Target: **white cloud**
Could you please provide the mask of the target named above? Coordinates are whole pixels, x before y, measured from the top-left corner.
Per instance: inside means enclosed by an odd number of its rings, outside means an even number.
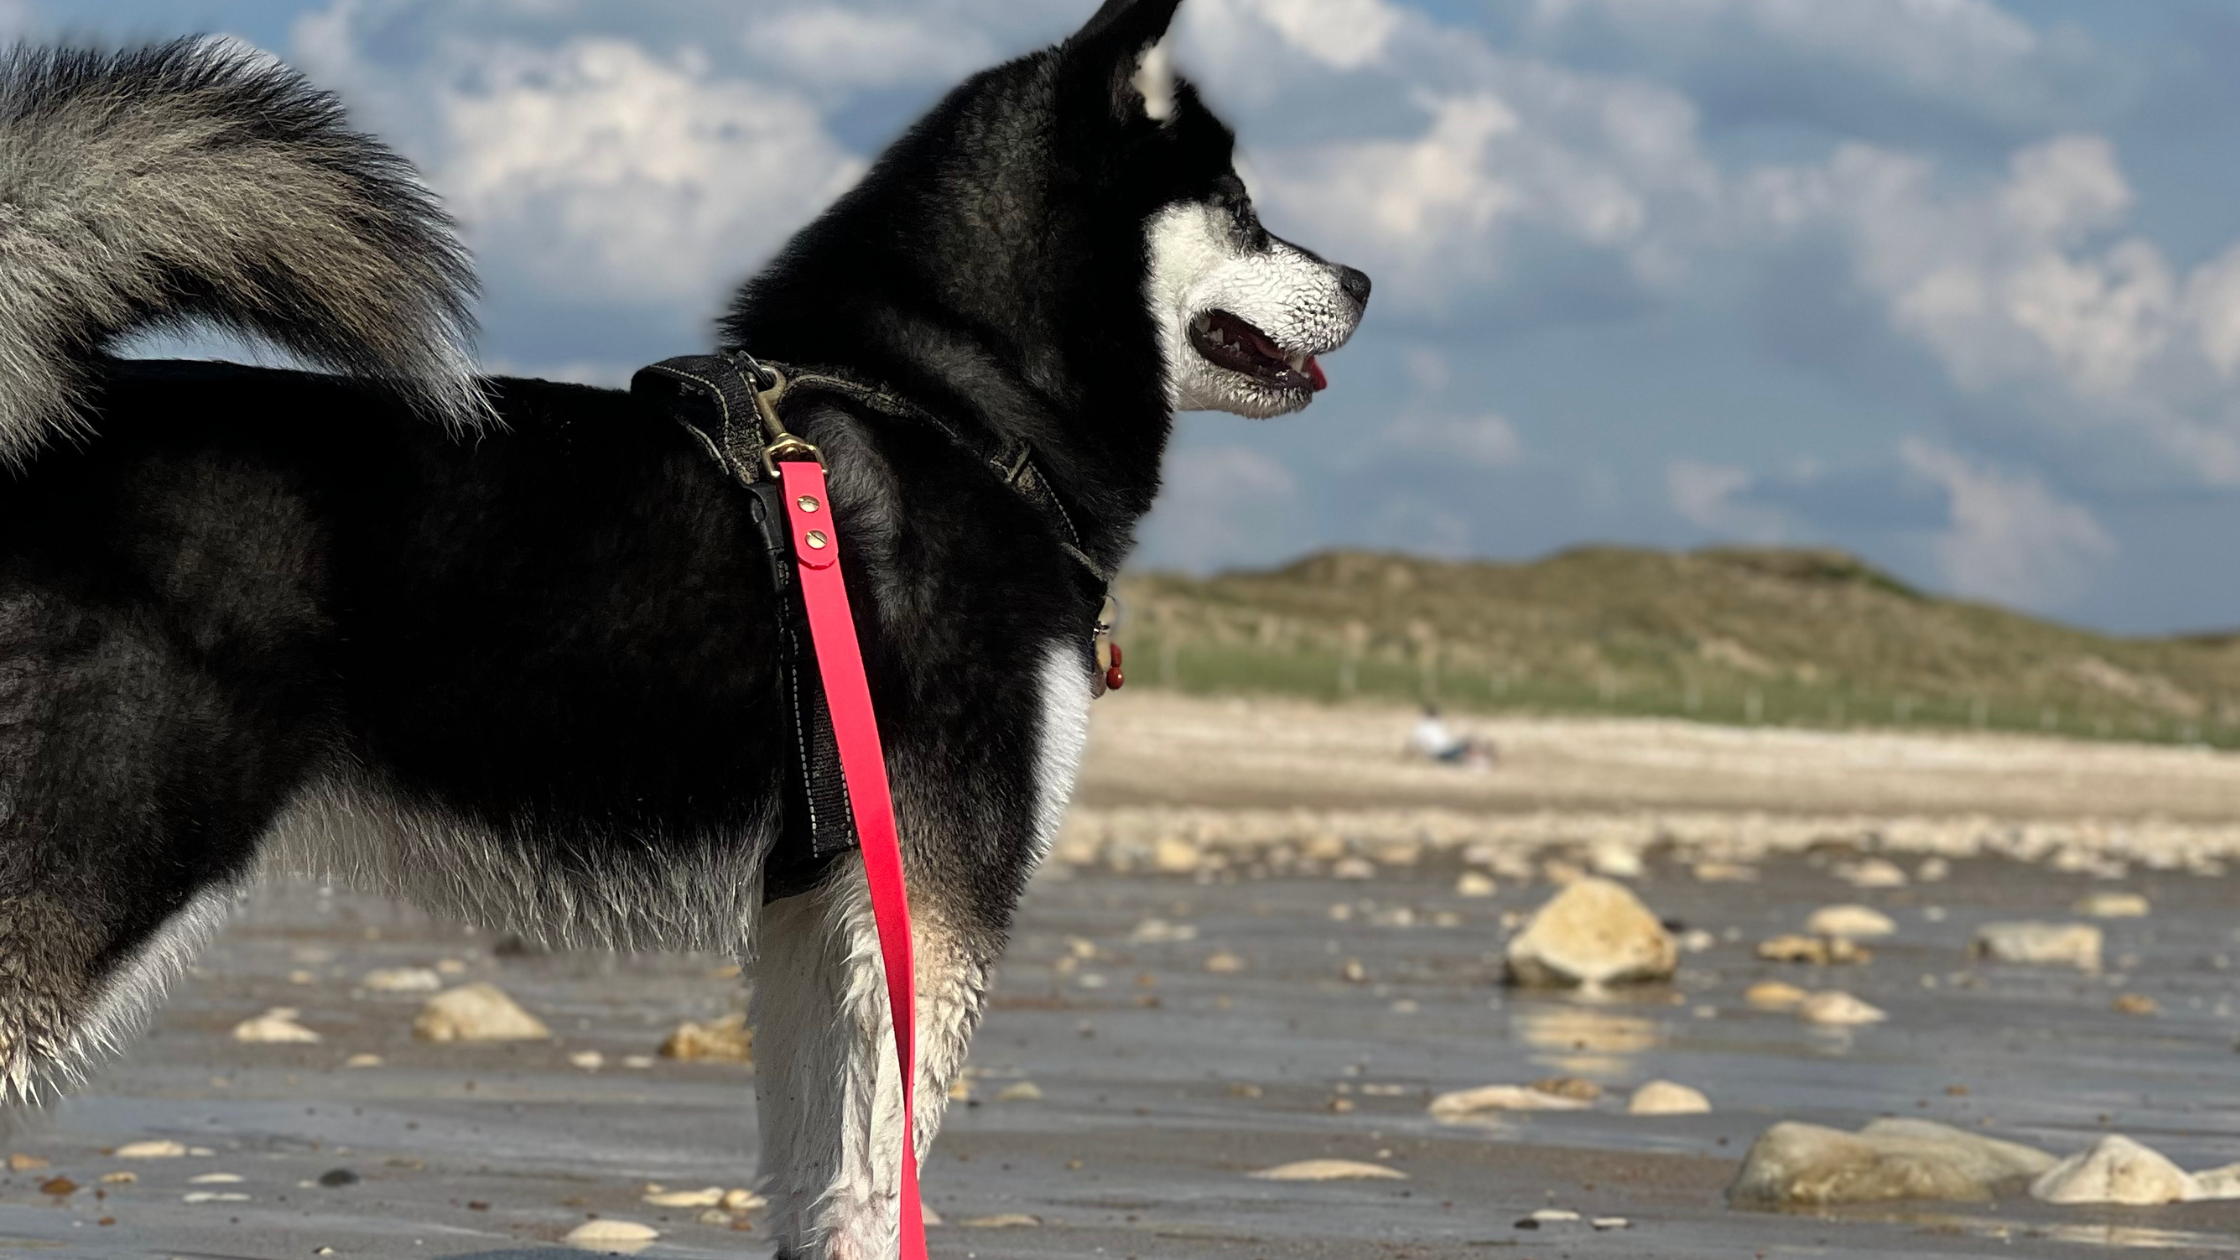
[[[1228,0],[1232,4],[1257,16],[1290,43],[1329,67],[1343,70],[1357,68],[1378,59],[1402,19],[1398,9],[1382,0]]]
[[[1382,435],[1381,444],[1407,451],[1449,458],[1479,468],[1503,467],[1517,462],[1523,455],[1523,441],[1511,423],[1501,415],[1489,413],[1468,417],[1416,414],[1404,416],[1392,422]]]
[[[1946,582],[1960,594],[2043,608],[2073,599],[2086,588],[2100,564],[2116,554],[2116,544],[2088,509],[2060,498],[2035,476],[1981,465],[1941,446],[1910,437],[1900,442],[1900,461],[1907,471],[1945,494],[1950,526],[1933,541],[1933,553]]]
[[[1444,94],[1417,90],[1412,99],[1429,121],[1418,135],[1342,142],[1261,155],[1267,193],[1286,219],[1310,224],[1319,246],[1360,262],[1378,275],[1381,290],[1412,307],[1434,307],[1461,290],[1498,279],[1510,230],[1531,227],[1588,247],[1619,252],[1647,284],[1675,281],[1721,194],[1721,178],[1698,144],[1695,108],[1682,96],[1645,83],[1574,74],[1543,63],[1496,60],[1479,89]]]
[[[793,71],[800,80],[829,90],[954,81],[1000,59],[994,44],[983,31],[956,21],[926,20],[915,13],[869,12],[833,5],[818,5],[759,16],[748,24],[742,45],[759,63]]]
[[[2181,278],[2158,246],[2141,236],[2121,234],[2136,199],[2108,140],[2094,135],[2065,135],[2023,147],[2012,154],[2002,180],[1948,189],[1926,158],[1849,144],[1819,167],[1763,168],[1737,182],[1738,218],[1776,236],[1828,227],[1846,241],[1859,285],[1884,302],[1892,327],[1923,345],[1965,392],[2013,396],[2055,430],[2110,429],[2137,433],[2190,476],[2216,484],[2240,484],[2240,409],[2225,382],[2240,365],[2240,245]]]
[[[1782,514],[1776,509],[1741,502],[1742,495],[1754,485],[1754,474],[1740,467],[1680,459],[1666,466],[1665,479],[1668,502],[1680,517],[1715,538],[1767,544],[1783,541],[1791,532]]]
[[[1987,0],[1563,0],[1539,0],[1534,14],[1541,27],[1553,27],[1586,15],[1604,18],[1644,39],[1716,40],[1726,36],[1728,24],[1739,24],[1804,55],[1821,57],[1924,89],[1968,92],[2024,71],[2046,51],[2046,42],[2029,24]]]
[[[711,273],[731,281],[859,176],[863,164],[829,137],[814,106],[794,94],[750,81],[717,79],[698,57],[667,62],[626,41],[588,38],[548,51],[505,46],[482,50],[476,75],[441,86],[444,156],[433,177],[486,253],[498,253],[572,296],[659,302],[706,295]]]
[[[1228,445],[1178,451],[1168,460],[1158,510],[1145,522],[1143,550],[1158,563],[1199,571],[1246,556],[1264,556],[1292,551],[1281,517],[1298,500],[1299,484],[1289,469],[1276,459],[1246,446]]]

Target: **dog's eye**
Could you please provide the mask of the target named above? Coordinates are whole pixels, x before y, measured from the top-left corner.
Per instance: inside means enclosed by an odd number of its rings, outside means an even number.
[[[1248,198],[1240,195],[1233,200],[1227,207],[1236,230],[1243,241],[1253,248],[1264,248],[1267,234],[1257,215],[1256,209]]]

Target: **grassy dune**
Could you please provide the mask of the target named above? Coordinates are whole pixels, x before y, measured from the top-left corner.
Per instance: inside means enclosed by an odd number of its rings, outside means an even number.
[[[1524,563],[1458,562],[1345,550],[1314,555],[1277,569],[1197,578],[1152,572],[1123,579],[1123,642],[1131,683],[1203,693],[1272,693],[1328,700],[1433,698],[1458,710],[1684,716],[1707,721],[1819,727],[1972,727],[2093,737],[2240,746],[2240,635],[2120,639],[1984,605],[1928,596],[1846,554],[1827,551],[1719,548],[1684,554],[1595,546]]]

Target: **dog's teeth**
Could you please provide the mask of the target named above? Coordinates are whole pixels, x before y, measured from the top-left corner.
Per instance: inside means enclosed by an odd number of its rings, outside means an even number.
[[[1306,353],[1296,353],[1288,356],[1287,362],[1293,370],[1304,373],[1305,368],[1305,362],[1308,357]]]
[[[1227,344],[1223,332],[1218,328],[1212,328],[1209,332],[1210,340],[1217,344]]]

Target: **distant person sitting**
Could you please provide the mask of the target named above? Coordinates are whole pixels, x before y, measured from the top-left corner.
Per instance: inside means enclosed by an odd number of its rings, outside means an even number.
[[[1433,760],[1444,763],[1482,769],[1490,765],[1493,758],[1491,745],[1481,741],[1456,735],[1443,720],[1436,705],[1426,704],[1411,733],[1410,744],[1415,751]]]

